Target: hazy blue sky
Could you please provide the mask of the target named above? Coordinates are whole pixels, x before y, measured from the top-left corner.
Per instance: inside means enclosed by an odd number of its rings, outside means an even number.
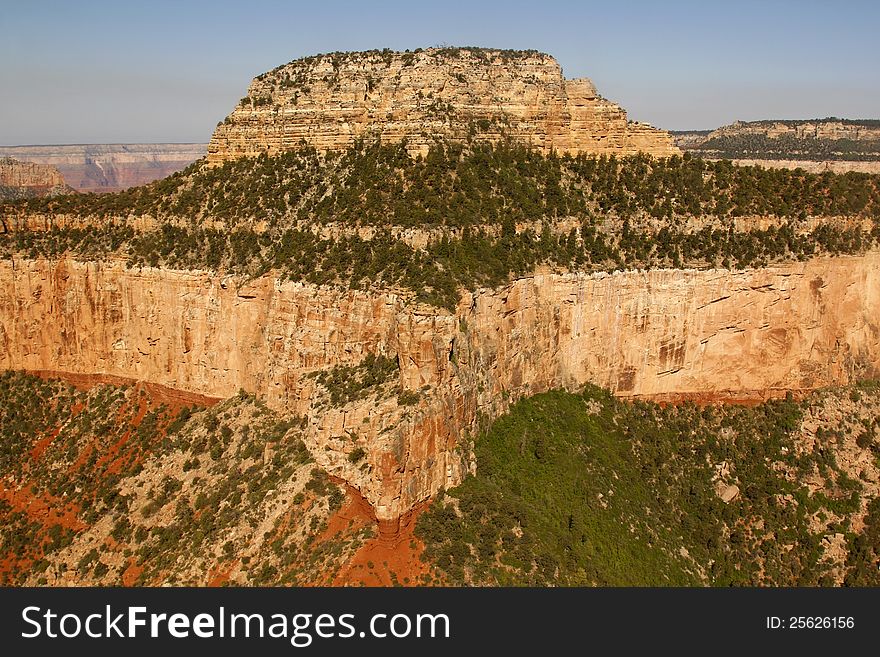
[[[446,0],[438,2],[235,1],[96,1],[0,0],[0,144],[203,141],[243,94],[252,77],[289,60],[320,52],[377,48],[410,49],[440,44],[539,49],[557,57],[567,77],[592,77],[602,94],[626,107],[631,118],[669,129],[710,128],[738,119],[819,117],[880,118],[880,1],[815,1],[641,2],[633,1],[567,2],[547,0],[489,2]]]

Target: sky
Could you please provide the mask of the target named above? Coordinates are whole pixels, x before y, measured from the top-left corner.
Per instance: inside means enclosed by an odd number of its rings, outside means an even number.
[[[668,129],[709,129],[738,120],[823,117],[880,118],[880,0],[796,1],[753,0],[640,2],[623,0],[579,1],[387,1],[153,0],[138,2],[91,0],[0,0],[0,145],[76,143],[207,142],[217,122],[229,113],[254,76],[299,57],[323,52],[389,48],[400,50],[439,45],[469,45],[546,51],[558,59],[566,77],[591,77],[602,95],[624,106],[630,118]]]

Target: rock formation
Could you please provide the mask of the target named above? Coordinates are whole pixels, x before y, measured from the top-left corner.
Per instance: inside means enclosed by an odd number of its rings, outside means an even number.
[[[9,156],[20,160],[53,166],[61,172],[65,182],[79,192],[110,192],[145,184],[167,176],[184,168],[205,154],[206,144],[88,144],[84,145],[53,145],[0,147],[0,157]]]
[[[708,134],[707,139],[724,136],[762,135],[772,139],[789,136],[799,139],[821,139],[836,140],[845,139],[855,141],[873,142],[880,140],[880,121],[846,121],[833,118],[795,121],[766,120],[749,122],[737,121],[732,124],[716,129]]]
[[[284,280],[274,271],[248,280],[210,271],[131,268],[118,258],[89,262],[12,257],[0,261],[0,368],[125,377],[214,398],[228,398],[243,388],[291,418],[298,415],[314,459],[331,474],[353,484],[374,507],[377,519],[392,522],[440,490],[457,484],[471,467],[469,437],[521,396],[596,383],[621,396],[660,399],[756,399],[845,382],[880,372],[880,251],[861,256],[825,257],[753,270],[658,270],[587,274],[536,273],[498,288],[463,293],[454,312],[419,304],[406,291],[348,289]],[[627,120],[624,110],[599,96],[589,80],[565,80],[555,59],[540,53],[466,48],[322,55],[295,61],[256,78],[239,106],[218,126],[208,148],[208,161],[218,164],[238,157],[280,153],[307,145],[322,151],[350,148],[359,138],[406,142],[411,155],[424,155],[437,138],[454,141],[516,139],[542,152],[666,156],[678,152],[667,133]],[[377,355],[394,380],[370,384],[363,394],[334,401],[321,375],[334,368],[355,366]],[[92,219],[34,214],[8,220],[14,230],[85,225]],[[417,245],[437,237],[412,226],[395,237]],[[155,217],[141,217],[132,228],[155,230]],[[333,233],[353,228],[325,224],[314,229]],[[772,220],[745,216],[739,222]]]
[[[247,95],[215,131],[208,148],[208,160],[217,163],[243,156],[270,155],[297,148],[304,142],[322,151],[345,149],[361,138],[395,141],[406,139],[412,154],[424,154],[436,137],[463,140],[469,136],[492,141],[506,136],[527,143],[543,152],[628,155],[639,151],[663,157],[679,152],[666,132],[629,120],[621,107],[601,97],[588,79],[566,80],[558,63],[548,55],[532,51],[433,48],[411,52],[374,51],[362,53],[336,53],[297,60],[256,77],[249,87]]]
[[[826,160],[798,160],[776,159],[750,159],[738,158],[730,161],[736,166],[759,166],[765,168],[773,168],[793,170],[801,169],[809,173],[817,173],[830,172],[840,174],[850,172],[855,172],[873,174],[880,174],[880,161]]]
[[[61,371],[129,377],[214,397],[229,397],[241,388],[259,394],[272,407],[307,417],[310,447],[321,465],[359,488],[383,519],[397,518],[416,503],[459,481],[469,466],[466,441],[481,414],[496,415],[519,396],[593,382],[624,396],[674,400],[683,397],[709,399],[754,398],[845,382],[877,372],[880,365],[880,253],[860,257],[821,258],[758,270],[661,270],[607,274],[543,274],[518,280],[502,288],[465,295],[454,314],[409,303],[395,294],[344,290],[278,281],[271,274],[247,283],[208,272],[126,268],[123,264],[15,259],[0,262],[0,368]],[[337,408],[321,407],[312,371],[357,362],[370,353],[398,358],[399,388]],[[419,396],[415,405],[402,404],[395,393],[400,389]],[[359,447],[366,451],[366,463],[354,463],[346,456]]]
[[[730,159],[736,164],[744,166],[756,165],[768,168],[803,169],[814,174],[829,171],[838,173],[855,172],[880,173],[880,120],[849,120],[829,118],[808,120],[768,120],[748,122],[738,121],[711,131],[680,131],[673,134],[675,144],[683,150],[691,151],[707,159]]]
[[[51,166],[20,161],[4,156],[0,161],[0,200],[52,196],[72,192],[57,169]]]

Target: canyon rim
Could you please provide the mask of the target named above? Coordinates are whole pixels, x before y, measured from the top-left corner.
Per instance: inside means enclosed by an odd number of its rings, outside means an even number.
[[[637,405],[792,402],[821,389],[875,379],[880,367],[880,186],[876,175],[741,167],[682,154],[669,133],[632,120],[587,79],[566,79],[558,63],[545,53],[474,48],[431,48],[409,52],[334,53],[295,60],[256,77],[237,106],[216,126],[204,158],[162,180],[105,196],[56,194],[64,181],[48,166],[0,163],[16,185],[50,189],[50,198],[23,198],[2,205],[3,249],[0,264],[0,368],[75,382],[132,384],[97,400],[130,426],[109,448],[100,437],[116,430],[91,417],[90,399],[10,377],[6,387],[31,385],[73,408],[26,450],[36,464],[68,428],[86,420],[97,437],[67,467],[109,464],[126,475],[118,495],[103,491],[81,509],[67,508],[63,558],[42,567],[58,583],[78,583],[68,565],[128,584],[145,582],[144,565],[131,555],[101,562],[99,546],[139,535],[130,525],[99,516],[122,498],[136,500],[156,536],[193,510],[173,496],[183,488],[204,515],[197,482],[216,482],[227,459],[250,476],[273,466],[272,479],[241,493],[262,510],[249,529],[226,515],[236,541],[252,531],[254,555],[292,526],[326,525],[296,545],[304,551],[375,522],[383,530],[371,549],[412,540],[414,516],[480,471],[475,441],[522,401],[559,390],[578,395],[592,384]],[[217,540],[204,564],[187,566],[188,581],[220,583],[247,576],[233,539]],[[4,501],[17,514],[61,503],[51,487],[28,499],[30,465],[16,464],[5,476]],[[815,482],[843,496],[856,476],[876,495],[876,469],[867,450],[845,461],[846,473]],[[870,494],[844,511],[829,502],[830,523],[865,523]],[[742,493],[724,460],[712,482],[725,506]],[[153,462],[141,453],[119,456],[136,437],[158,450],[171,448]],[[843,581],[845,556],[838,556],[833,577]],[[187,452],[182,435],[211,455]],[[328,583],[310,570],[308,583]],[[530,454],[526,431],[519,452]],[[303,511],[299,524],[284,514]]]

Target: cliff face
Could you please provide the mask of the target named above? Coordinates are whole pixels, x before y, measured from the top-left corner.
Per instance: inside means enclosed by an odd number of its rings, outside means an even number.
[[[641,151],[664,157],[679,152],[667,133],[640,123],[628,122],[624,109],[600,97],[588,79],[565,80],[559,65],[552,57],[541,53],[460,49],[429,49],[411,53],[374,52],[366,53],[340,53],[297,60],[258,77],[249,85],[248,94],[216,130],[208,147],[208,160],[214,162],[263,153],[276,154],[306,143],[322,151],[344,149],[360,138],[379,138],[385,141],[407,140],[410,152],[424,154],[435,137],[464,140],[469,134],[492,141],[508,135],[546,153],[553,149],[560,153],[629,154]]]
[[[680,132],[674,135],[676,145],[708,159],[729,159],[740,165],[757,165],[772,168],[801,168],[814,173],[829,171],[840,173],[851,171],[875,173],[880,169],[880,120],[865,120],[818,119],[808,120],[736,122],[711,131]]]
[[[0,147],[0,156],[10,156],[20,160],[54,166],[63,176],[65,182],[79,192],[110,192],[145,184],[165,177],[184,168],[205,155],[206,144],[88,144],[84,145],[57,145]]]
[[[320,464],[360,489],[382,519],[395,519],[421,500],[459,481],[468,468],[465,439],[482,411],[492,417],[521,395],[594,382],[625,396],[726,398],[761,397],[781,390],[814,388],[877,372],[880,359],[880,253],[858,257],[825,258],[784,266],[742,272],[677,270],[587,275],[542,275],[521,279],[502,289],[465,296],[455,315],[408,304],[395,294],[334,290],[264,277],[245,285],[208,273],[150,269],[132,270],[119,263],[30,260],[0,261],[0,368],[120,375],[215,397],[229,397],[241,388],[262,395],[272,407],[305,417],[310,445]],[[399,359],[399,385],[338,408],[329,407],[317,392],[313,371],[359,362],[370,352]],[[398,388],[419,395],[416,405],[404,405],[397,396]],[[367,452],[363,463],[348,457],[359,447]]]
[[[878,253],[862,257],[824,258],[797,264],[734,272],[723,270],[662,270],[586,276],[550,276],[522,279],[506,292],[478,297],[474,317],[497,317],[496,325],[483,332],[476,349],[477,361],[495,364],[498,389],[530,391],[529,385],[577,385],[589,381],[609,388],[619,395],[664,398],[683,396],[733,397],[763,396],[773,391],[808,389],[848,380],[851,376],[873,371],[880,362],[880,348],[874,311],[880,302],[880,277],[874,269],[880,261]]]
[[[810,173],[821,173],[826,172],[839,173],[856,172],[872,174],[880,174],[880,161],[825,160],[797,160],[775,159],[733,159],[733,164],[740,166],[759,166],[765,168],[802,169]]]
[[[52,196],[71,192],[58,170],[51,166],[20,161],[7,157],[1,157],[0,162],[0,200],[48,196]]]
[[[418,310],[406,309],[394,294],[371,294],[284,283],[265,276],[242,288],[234,280],[207,273],[157,269],[131,270],[119,263],[19,261],[0,261],[0,368],[109,374],[159,383],[221,399],[243,389],[260,394],[271,407],[309,418],[309,435],[321,465],[355,484],[377,507],[381,517],[397,517],[413,503],[461,477],[458,465],[444,466],[444,459],[452,459],[451,426],[445,417],[424,419],[427,409],[398,406],[395,391],[341,408],[323,408],[315,394],[316,380],[306,374],[338,365],[358,364],[369,353],[396,356],[399,350],[429,351],[433,355],[429,333],[427,347],[400,333],[418,321]],[[345,458],[358,447],[368,450],[368,469]],[[412,367],[406,353],[400,357],[403,368]]]
[[[838,140],[843,139],[872,142],[880,140],[880,125],[875,121],[864,123],[831,119],[817,120],[798,121],[764,121],[746,122],[738,121],[730,125],[721,127],[708,134],[707,139],[723,136],[763,135],[771,139],[790,136],[800,139],[819,139]]]

